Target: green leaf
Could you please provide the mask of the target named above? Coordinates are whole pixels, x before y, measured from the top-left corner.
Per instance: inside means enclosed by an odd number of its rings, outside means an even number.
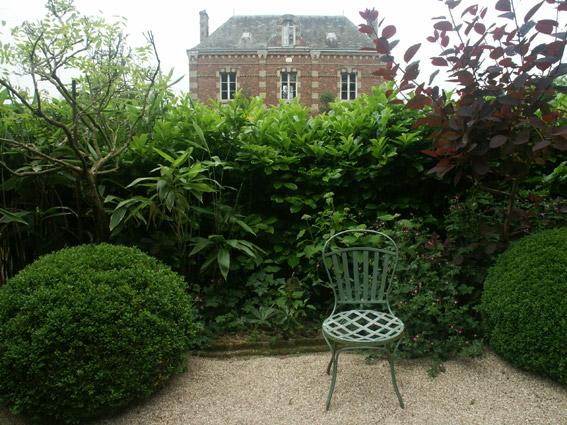
[[[249,233],[254,234],[252,235],[256,236],[256,234],[250,226],[241,220],[237,219],[236,219],[233,221],[241,227],[241,228]]]
[[[213,245],[213,242],[207,239],[203,238],[199,238],[198,241],[193,248],[189,255],[190,256],[192,256],[212,245]]]
[[[205,183],[191,183],[188,187],[190,189],[194,189],[192,190],[196,192],[211,193],[216,192],[216,189]]]
[[[172,162],[172,167],[177,168],[183,164],[189,157],[194,149],[190,148]]]
[[[396,219],[399,215],[400,214],[393,214],[395,215],[389,214],[382,214],[384,215],[379,215],[377,218],[383,221],[392,221]]]
[[[252,258],[256,258],[258,256],[257,255],[254,251],[254,250],[242,243],[240,243],[245,241],[233,240],[227,240],[226,243],[233,248],[245,253],[246,254]]]
[[[175,202],[175,192],[171,191],[169,192],[168,192],[165,198],[165,203],[166,207],[169,211],[173,210],[173,209]]]
[[[128,188],[132,187],[143,181],[152,181],[154,182],[158,180],[158,178],[154,177],[140,177],[142,178],[138,178],[133,181],[128,185],[125,187]]]
[[[200,126],[195,122],[193,122],[193,126],[196,134],[197,134],[199,140],[202,144],[206,146],[206,140],[203,132]]]
[[[225,248],[220,248],[217,254],[217,260],[221,274],[225,280],[226,282],[230,267],[230,255],[229,251]]]
[[[209,255],[201,267],[200,270],[202,272],[208,269],[217,259],[215,255]]]
[[[14,223],[18,223],[23,224],[27,226],[29,224],[22,216],[30,213],[26,211],[15,213],[13,213],[7,210],[0,208],[0,223],[7,224]]]
[[[287,261],[288,265],[292,268],[294,268],[299,265],[300,260],[299,259],[297,256],[293,255],[291,255],[288,259]]]
[[[127,208],[118,208],[120,209],[115,209],[111,216],[110,220],[110,224],[109,227],[111,232],[120,224],[127,212]]]
[[[283,186],[291,190],[295,190],[294,191],[298,189],[298,186],[296,184],[292,183],[284,183]]]
[[[99,156],[93,147],[90,143],[85,143],[89,151],[93,158],[98,159],[99,159]]]
[[[161,179],[157,181],[156,187],[159,198],[162,200],[165,198],[166,194],[166,190],[168,186],[168,182],[166,180],[162,179]]]
[[[157,153],[163,158],[165,159],[170,163],[174,163],[175,159],[171,156],[165,152],[159,149],[154,147],[153,150]]]
[[[246,246],[252,250],[256,251],[263,254],[266,254],[266,251],[251,242],[244,240],[239,240],[239,243]]]

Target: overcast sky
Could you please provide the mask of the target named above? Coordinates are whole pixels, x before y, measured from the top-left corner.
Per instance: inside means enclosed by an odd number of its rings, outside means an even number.
[[[436,54],[439,50],[423,39],[432,33],[432,17],[446,14],[446,8],[440,0],[289,0],[283,1],[249,0],[150,0],[75,0],[75,4],[81,13],[90,15],[102,13],[112,20],[112,16],[125,16],[128,20],[127,30],[130,35],[130,43],[134,45],[143,43],[141,34],[145,31],[153,30],[164,70],[173,68],[176,76],[185,76],[177,86],[177,90],[188,91],[186,50],[199,43],[199,11],[205,9],[209,16],[210,33],[234,15],[275,14],[314,15],[344,15],[357,25],[363,22],[358,11],[374,7],[386,18],[386,22],[395,25],[398,31],[394,38],[400,38],[400,43],[394,52],[398,58],[402,57],[406,48],[415,43],[423,42],[422,50],[416,55],[422,59],[423,75],[429,75],[430,68],[428,58]],[[25,20],[37,20],[45,14],[44,0],[0,0],[0,21],[6,21],[6,25],[9,29]],[[474,3],[489,4],[493,10],[495,0],[479,0]],[[534,2],[529,0],[516,0],[522,6],[529,6]]]

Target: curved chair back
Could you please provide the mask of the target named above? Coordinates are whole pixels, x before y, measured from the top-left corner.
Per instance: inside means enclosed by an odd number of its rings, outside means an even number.
[[[383,233],[372,230],[346,230],[337,233],[326,241],[322,253],[324,266],[335,296],[335,308],[341,304],[365,305],[378,304],[385,304],[389,310],[388,295],[392,287],[392,282],[397,265],[398,255],[398,248],[393,239]],[[340,242],[345,236],[354,235],[376,236],[379,241],[369,246],[349,246],[343,242],[342,247]]]

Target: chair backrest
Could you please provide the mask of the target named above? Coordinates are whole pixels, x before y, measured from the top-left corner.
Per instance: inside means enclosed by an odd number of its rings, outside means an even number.
[[[324,266],[335,295],[335,307],[339,304],[384,304],[388,306],[388,295],[391,289],[398,258],[398,248],[393,239],[383,233],[372,230],[347,230],[335,234],[326,241],[322,253]],[[347,246],[341,247],[339,242],[346,237],[355,236],[360,233],[363,237],[371,235],[376,242],[372,241],[372,246]]]

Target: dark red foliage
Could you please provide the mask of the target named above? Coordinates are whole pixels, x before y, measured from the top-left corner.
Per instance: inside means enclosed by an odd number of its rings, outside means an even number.
[[[509,67],[514,67],[515,65],[514,61],[510,58],[508,57],[503,59],[498,63],[502,66]]]
[[[427,96],[421,94],[415,96],[409,100],[406,104],[408,108],[413,109],[421,109],[425,106],[431,104],[431,99]]]
[[[389,54],[390,52],[390,46],[386,38],[382,37],[381,37],[374,40],[374,43],[376,47],[376,51],[381,54]]]
[[[359,27],[359,31],[365,34],[372,35],[374,34],[374,30],[372,27],[372,26],[365,24],[360,24]]]
[[[379,12],[377,11],[373,8],[374,9],[367,9],[364,11],[360,11],[360,15],[364,20],[368,22],[372,22],[376,21],[379,15]]]
[[[499,11],[505,11],[503,12],[511,11],[511,9],[510,0],[498,0],[495,6],[495,9]]]
[[[458,86],[453,97],[437,86],[431,86],[439,68],[430,75],[428,84],[418,83],[420,62],[413,60],[421,44],[415,44],[406,50],[403,57],[406,67],[402,69],[391,54],[387,39],[393,35],[392,25],[385,27],[375,41],[378,52],[388,54],[389,65],[379,74],[398,82],[399,92],[413,90],[413,96],[406,96],[406,107],[426,111],[425,116],[416,121],[416,126],[427,126],[432,129],[432,147],[422,152],[438,161],[429,172],[441,177],[454,172],[454,181],[470,180],[488,182],[510,196],[510,205],[514,204],[519,183],[529,172],[530,167],[543,164],[551,157],[567,150],[567,124],[564,111],[554,111],[550,103],[558,91],[553,81],[567,74],[567,64],[560,63],[565,54],[567,35],[556,20],[547,18],[567,10],[567,1],[539,0],[528,0],[528,13],[516,17],[515,0],[497,0],[490,8],[477,6],[474,2],[445,0],[449,10],[447,15],[434,18],[432,34],[426,40],[438,45],[441,51],[430,60],[433,66],[446,69],[449,80]],[[509,222],[502,224],[503,234],[507,235]],[[484,21],[492,16],[496,17],[492,22]],[[567,87],[562,87],[561,91],[567,94]]]
[[[404,80],[410,81],[414,80],[418,77],[419,73],[419,66],[418,62],[413,62],[412,64],[408,65],[405,71]]]
[[[447,21],[439,21],[441,22],[437,22],[434,24],[434,28],[439,31],[452,31],[453,29],[451,22]]]
[[[491,138],[489,146],[491,147],[489,148],[496,148],[501,146],[506,143],[507,139],[507,136],[501,135],[496,135]]]
[[[478,10],[478,6],[479,5],[475,4],[468,7],[462,12],[461,17],[461,18],[465,16],[468,13],[474,16],[477,14]]]
[[[528,22],[531,17],[536,13],[544,2],[543,0],[542,0],[530,9],[524,18],[524,23]]]
[[[490,54],[490,58],[494,59],[498,59],[500,57],[504,54],[504,49],[503,51],[502,47],[498,46],[499,47],[494,48]]]
[[[396,27],[392,25],[387,25],[382,31],[382,37],[388,39],[392,37],[396,32]]]
[[[486,28],[485,25],[479,22],[474,25],[474,30],[478,33],[482,35],[483,34],[486,32]]]
[[[404,55],[404,60],[405,62],[409,62],[414,56],[417,52],[421,46],[421,43],[419,43],[412,46],[407,49]]]
[[[547,34],[551,34],[554,30],[554,27],[558,26],[558,25],[557,21],[548,19],[544,19],[546,20],[542,20],[538,21],[535,27],[537,31]]]
[[[444,58],[440,57],[435,57],[433,58],[432,59],[432,64],[436,66],[448,66],[448,64],[446,60]]]
[[[446,3],[449,8],[449,9],[453,9],[458,6],[461,2],[463,0],[447,0]]]
[[[395,76],[391,69],[384,68],[380,68],[372,72],[373,75],[379,76],[384,78],[384,80],[389,81],[393,80]]]
[[[506,33],[505,29],[506,27],[506,25],[502,25],[501,27],[498,27],[494,29],[492,33],[495,40],[499,41]]]

